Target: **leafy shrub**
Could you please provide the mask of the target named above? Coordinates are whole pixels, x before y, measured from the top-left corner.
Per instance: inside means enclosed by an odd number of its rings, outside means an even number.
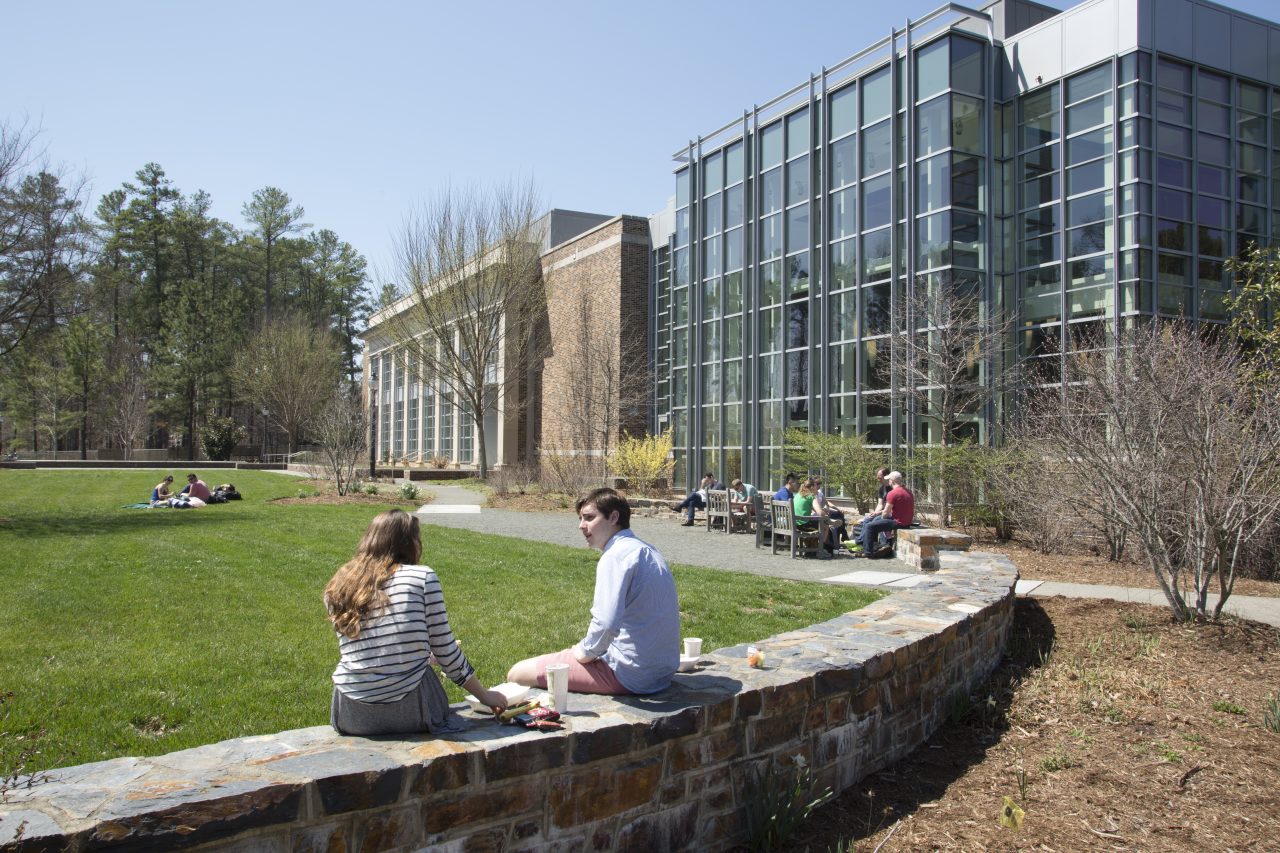
[[[368,495],[378,495],[380,492],[378,485],[373,483],[369,483],[364,486],[364,492]]]
[[[773,762],[755,774],[748,789],[746,813],[751,850],[768,851],[780,849],[784,843],[814,810],[832,798],[834,793],[829,789],[813,797],[814,781],[812,773],[803,756],[795,755],[792,766]]]
[[[1264,712],[1263,719],[1264,727],[1269,731],[1273,733],[1280,734],[1280,694],[1274,694],[1266,699],[1264,703]]]
[[[411,482],[405,482],[399,487],[398,492],[399,496],[405,500],[415,500],[419,494],[419,488]]]
[[[246,429],[229,417],[215,417],[209,419],[201,433],[201,444],[207,458],[214,461],[228,461],[236,446],[246,438]]]
[[[672,455],[672,435],[669,430],[658,435],[645,437],[624,436],[609,458],[610,469],[614,474],[627,480],[629,491],[636,494],[648,494],[659,479],[669,477],[673,464]]]

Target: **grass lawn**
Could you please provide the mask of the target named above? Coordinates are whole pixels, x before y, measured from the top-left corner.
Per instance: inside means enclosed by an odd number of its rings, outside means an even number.
[[[368,522],[381,508],[374,505],[276,504],[271,499],[297,495],[297,480],[269,472],[215,471],[202,478],[210,484],[232,480],[246,499],[195,511],[121,509],[123,504],[144,500],[163,471],[36,471],[0,471],[0,738],[0,776],[13,771],[23,750],[32,750],[25,772],[128,755],[157,754],[234,737],[327,723],[336,641],[324,615],[321,592],[337,566],[347,559]],[[442,578],[454,631],[486,684],[502,681],[510,662],[568,646],[586,630],[596,552],[425,526],[424,559]],[[684,636],[703,636],[707,650],[761,638],[858,608],[877,596],[868,591],[676,566]],[[180,484],[186,469],[172,469]],[[462,694],[445,682],[455,701]]]

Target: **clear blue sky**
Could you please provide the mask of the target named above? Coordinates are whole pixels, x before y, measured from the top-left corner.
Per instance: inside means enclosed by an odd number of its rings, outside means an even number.
[[[716,2],[487,2],[192,2],[50,0],[5,4],[7,85],[0,94],[0,118],[38,125],[47,159],[89,179],[92,199],[128,180],[147,161],[158,161],[181,192],[209,191],[214,214],[242,228],[241,206],[257,188],[278,185],[307,210],[306,222],[333,230],[366,256],[383,281],[390,275],[392,235],[412,205],[447,185],[533,177],[548,207],[645,215],[660,210],[674,191],[670,153],[765,101],[937,7],[935,0],[820,0]],[[1240,0],[1232,6],[1264,17],[1277,17],[1275,0]]]

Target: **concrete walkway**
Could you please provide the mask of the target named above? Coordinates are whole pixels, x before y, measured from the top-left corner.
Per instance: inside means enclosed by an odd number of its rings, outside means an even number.
[[[889,589],[913,586],[923,578],[895,560],[869,560],[843,555],[827,559],[791,559],[788,553],[771,554],[769,547],[755,549],[753,535],[707,532],[704,521],[687,529],[679,524],[683,517],[667,511],[656,517],[633,515],[631,525],[636,534],[659,549],[669,562],[797,580],[848,584]],[[435,501],[417,511],[423,523],[577,547],[586,547],[572,512],[522,512],[481,508],[485,495],[462,487],[432,484],[425,487],[436,495]],[[1168,604],[1160,590],[1026,580],[1018,580],[1017,594],[1038,597],[1066,596],[1163,605]],[[1224,612],[1280,627],[1280,598],[1232,595]],[[430,528],[424,530],[424,549],[430,553]]]

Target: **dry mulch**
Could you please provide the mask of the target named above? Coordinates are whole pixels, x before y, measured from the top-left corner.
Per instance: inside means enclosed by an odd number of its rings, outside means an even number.
[[[1141,851],[1276,850],[1280,833],[1280,735],[1263,726],[1267,706],[1280,717],[1280,629],[1236,620],[1217,625],[1172,623],[1165,608],[1103,601],[1055,598],[1018,600],[1008,655],[970,707],[959,708],[938,733],[899,764],[873,775],[814,813],[784,849],[816,851],[1133,850]],[[1005,796],[1026,812],[1017,830],[1000,825]]]
[[[1021,577],[1034,580],[1098,584],[1153,589],[1158,587],[1151,569],[1143,563],[1127,560],[1112,562],[1102,557],[1087,553],[1077,554],[1044,554],[1015,542],[1000,543],[990,540],[979,540],[974,543],[974,550],[1001,553],[1009,556],[1018,567]],[[1280,583],[1237,577],[1231,594],[1270,597],[1280,596]],[[1210,591],[1217,592],[1216,581]]]
[[[271,502],[286,505],[339,505],[360,504],[403,507],[410,506],[416,507],[428,502],[431,498],[430,494],[424,490],[420,491],[419,496],[412,500],[403,500],[398,493],[398,486],[386,483],[379,484],[379,493],[374,495],[367,494],[362,491],[339,495],[332,481],[299,478],[297,482],[299,492],[307,493],[303,496],[278,498]]]
[[[537,493],[533,492],[523,493],[512,492],[505,495],[490,494],[485,505],[491,508],[524,512],[549,512],[565,510],[571,510],[574,504],[574,498],[567,495],[555,493]]]

